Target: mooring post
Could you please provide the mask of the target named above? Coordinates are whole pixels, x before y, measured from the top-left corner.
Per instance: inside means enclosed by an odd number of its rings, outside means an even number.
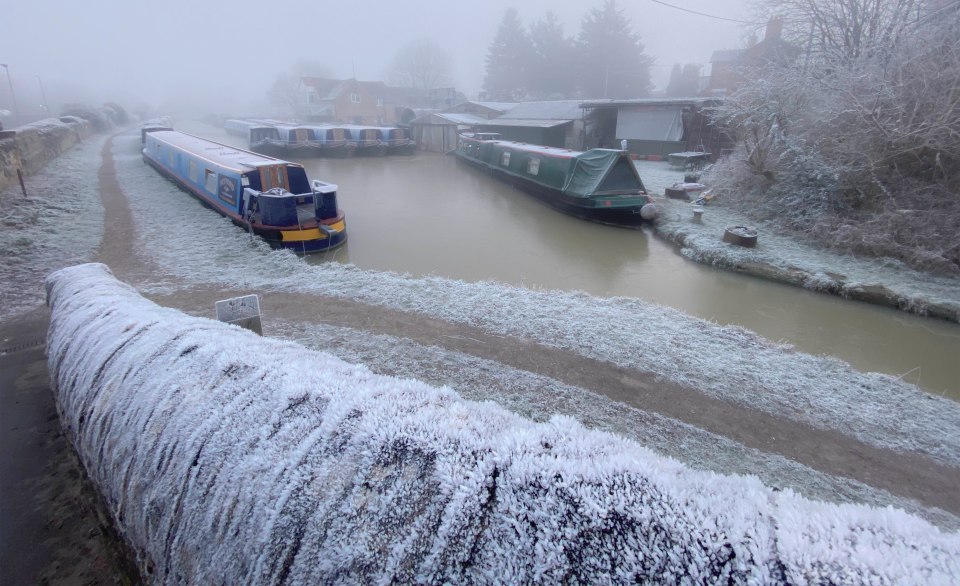
[[[23,195],[23,196],[27,196],[27,191],[26,193],[25,185],[21,169],[17,167],[17,174]]]

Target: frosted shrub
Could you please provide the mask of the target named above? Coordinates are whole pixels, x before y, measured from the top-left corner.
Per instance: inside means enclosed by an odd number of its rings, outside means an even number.
[[[794,65],[760,66],[742,71],[746,84],[713,113],[738,141],[740,148],[729,157],[750,173],[712,174],[721,191],[743,196],[730,199],[746,213],[778,220],[779,225],[842,251],[899,259],[926,271],[960,274],[960,183],[960,104],[954,96],[960,80],[960,6],[920,2],[871,3],[878,20],[859,32],[878,35],[851,45],[819,45],[826,39],[853,38],[844,19],[859,12],[843,13],[848,2],[802,2],[790,0],[781,8],[790,11],[796,39],[808,39],[810,27],[824,34],[811,43],[810,52]]]

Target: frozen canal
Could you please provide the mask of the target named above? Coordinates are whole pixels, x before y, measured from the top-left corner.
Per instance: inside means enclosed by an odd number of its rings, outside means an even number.
[[[312,257],[309,262],[340,261],[365,269],[393,271],[417,276],[434,275],[472,282],[490,280],[534,288],[585,292],[604,297],[623,296],[640,298],[722,324],[740,325],[772,340],[787,343],[807,353],[835,356],[863,371],[893,374],[936,393],[960,399],[960,380],[955,358],[960,355],[960,326],[817,293],[711,268],[685,259],[673,247],[646,230],[617,229],[571,218],[555,211],[451,157],[420,153],[413,157],[298,160],[306,166],[310,176],[339,184],[340,206],[346,211],[350,238],[348,244],[328,257]],[[640,171],[649,189],[657,193],[682,176],[664,163],[640,162]],[[244,141],[213,126],[185,121],[177,124],[184,130],[244,148]]]

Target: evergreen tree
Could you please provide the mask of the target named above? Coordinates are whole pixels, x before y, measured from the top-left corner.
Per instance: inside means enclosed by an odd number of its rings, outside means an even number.
[[[650,70],[652,59],[646,55],[638,34],[633,31],[629,21],[615,0],[604,0],[602,7],[591,10],[583,19],[578,44],[581,59],[580,86],[585,97],[633,98],[647,95],[651,89]]]
[[[528,93],[527,76],[531,69],[532,48],[528,37],[520,20],[516,9],[510,7],[505,13],[495,37],[488,50],[486,61],[486,74],[484,84],[484,89],[491,100],[511,101],[523,99]]]
[[[675,63],[671,70],[671,72],[668,84],[665,90],[665,94],[669,96],[675,96],[679,95],[678,88],[681,82],[682,71],[681,64]]]
[[[530,36],[532,51],[531,71],[528,77],[531,94],[542,99],[568,98],[575,94],[577,82],[575,75],[571,74],[571,70],[575,65],[576,56],[573,41],[565,35],[562,26],[553,12],[548,12],[545,17],[535,22],[530,28]]]
[[[700,82],[701,66],[696,64],[684,64],[681,70],[681,64],[675,64],[671,72],[670,80],[666,88],[665,92],[667,96],[676,97],[688,97],[697,96]]]

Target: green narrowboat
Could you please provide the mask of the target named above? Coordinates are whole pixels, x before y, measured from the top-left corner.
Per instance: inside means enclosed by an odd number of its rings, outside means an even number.
[[[577,217],[599,222],[621,225],[636,225],[645,220],[653,220],[659,215],[659,211],[646,191],[642,181],[627,152],[609,149],[592,149],[584,152],[501,140],[496,133],[466,133],[460,135],[456,154],[460,159],[490,171],[494,176],[517,187],[561,211]]]

